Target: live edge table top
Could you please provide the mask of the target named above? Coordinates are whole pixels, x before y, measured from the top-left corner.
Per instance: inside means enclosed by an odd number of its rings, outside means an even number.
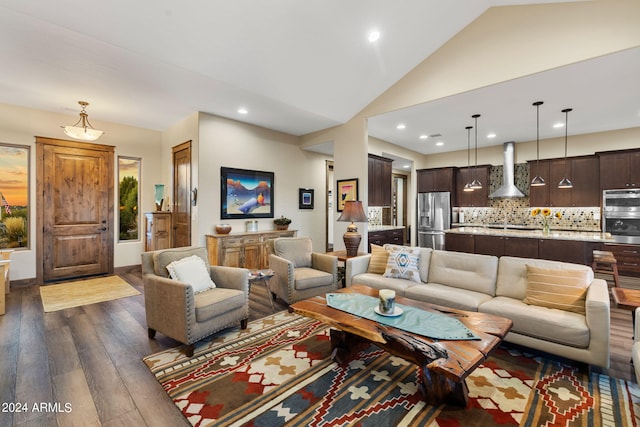
[[[329,307],[324,296],[318,296],[291,304],[289,311],[318,320],[334,328],[362,338],[390,352],[413,362],[437,375],[459,383],[479,365],[502,340],[512,327],[512,321],[506,318],[489,314],[459,310],[417,301],[402,297],[396,297],[396,303],[455,317],[480,337],[480,340],[434,340],[427,337],[403,331]],[[378,290],[363,285],[355,285],[336,292],[343,293],[358,293],[378,298]],[[446,350],[447,357],[433,359],[416,350],[421,344]],[[409,340],[414,343],[408,345]]]

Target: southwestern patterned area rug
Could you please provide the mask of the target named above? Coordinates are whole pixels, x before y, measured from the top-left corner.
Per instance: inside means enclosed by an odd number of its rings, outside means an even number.
[[[197,347],[193,358],[187,358],[176,348],[145,357],[144,361],[188,421],[195,426],[395,426],[629,426],[638,425],[640,390],[636,384],[594,373],[588,374],[575,368],[506,346],[499,348],[467,378],[470,400],[466,409],[445,405],[436,407],[423,404],[417,383],[416,366],[372,346],[360,354],[358,359],[342,366],[331,361],[328,328],[319,322],[285,312],[250,322],[248,330],[233,329],[220,334]]]

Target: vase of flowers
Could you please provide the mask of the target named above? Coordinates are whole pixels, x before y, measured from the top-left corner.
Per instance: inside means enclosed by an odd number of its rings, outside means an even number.
[[[556,211],[552,216],[552,212],[550,208],[534,208],[531,212],[531,217],[541,216],[543,225],[542,232],[543,230],[543,234],[548,234],[550,230],[550,226],[549,221],[554,217],[558,219],[562,218],[561,211]]]

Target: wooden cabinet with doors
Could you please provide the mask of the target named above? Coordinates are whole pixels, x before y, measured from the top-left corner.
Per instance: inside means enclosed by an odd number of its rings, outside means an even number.
[[[475,249],[475,236],[472,234],[445,233],[445,249],[448,251],[464,252],[469,253],[474,253]]]
[[[600,177],[599,158],[594,155],[589,156],[571,157],[571,170],[572,172],[571,179],[573,183],[571,206],[579,207],[582,206],[587,207],[600,206],[601,193],[599,189]]]
[[[528,258],[538,258],[538,243],[537,239],[529,238],[524,238],[505,236],[481,235],[475,235],[475,253],[480,254],[491,255],[500,257],[503,256],[508,256]]]
[[[599,177],[600,175],[599,160],[597,156],[592,155],[566,158],[553,159],[535,160],[529,161],[530,169],[530,177],[539,175],[545,180],[546,186],[530,187],[530,205],[540,207],[591,207],[600,205]],[[573,182],[573,188],[569,189],[558,188],[558,183],[566,176]]]
[[[385,244],[404,245],[405,239],[405,228],[394,228],[392,229],[380,230],[368,231],[368,252],[371,252],[371,244],[382,246]]]
[[[153,251],[163,249],[167,249],[172,247],[172,216],[171,212],[147,212],[145,215],[145,251]]]
[[[455,167],[442,167],[444,168],[422,169],[417,171],[417,188],[418,192],[451,192],[455,194]]]
[[[206,236],[206,242],[209,261],[211,265],[216,265],[254,269],[261,269],[268,268],[268,241],[280,237],[295,237],[297,231],[293,230],[289,230],[279,231],[273,230],[262,232],[234,233],[225,235],[217,234]]]
[[[489,184],[491,165],[479,165],[476,167],[457,168],[455,181],[456,183],[456,206],[463,207],[485,207],[489,206]],[[483,185],[481,189],[477,189],[473,191],[464,191],[464,185],[469,182],[477,178]]]
[[[549,173],[549,162],[544,160],[533,160],[528,162],[530,167],[529,179],[533,179],[534,176],[539,176],[543,178],[545,182],[545,186],[530,186],[529,191],[530,206],[535,207],[545,207],[549,206],[549,191],[548,186],[551,185],[551,181]]]
[[[369,154],[368,159],[368,206],[383,206],[388,207],[392,205],[392,160],[382,157]]]
[[[640,188],[640,150],[635,149],[631,150],[625,150],[595,153],[599,156],[600,181],[600,186],[601,190],[608,189]]]
[[[631,276],[640,277],[640,246],[636,245],[620,244],[603,244],[603,250],[612,252],[616,258],[618,270],[620,274]]]

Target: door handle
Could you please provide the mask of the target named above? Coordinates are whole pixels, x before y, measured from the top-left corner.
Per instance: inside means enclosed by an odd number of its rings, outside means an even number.
[[[101,231],[106,231],[107,229],[107,227],[103,227],[102,226]]]

